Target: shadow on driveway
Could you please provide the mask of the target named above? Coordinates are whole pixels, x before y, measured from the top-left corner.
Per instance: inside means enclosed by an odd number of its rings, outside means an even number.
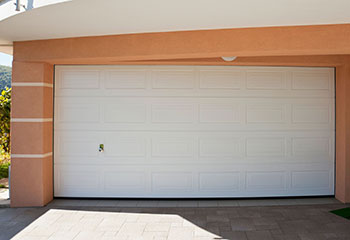
[[[349,239],[350,233],[350,221],[330,213],[328,211],[344,207],[344,204],[321,204],[317,205],[270,206],[250,207],[174,207],[113,207],[49,206],[41,208],[6,208],[0,209],[0,239],[49,239],[85,239],[126,239],[130,240],[143,239],[169,239],[193,240],[226,239],[247,239],[251,240],[274,239]]]

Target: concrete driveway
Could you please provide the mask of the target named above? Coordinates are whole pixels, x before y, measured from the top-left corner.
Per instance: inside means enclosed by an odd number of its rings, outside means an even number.
[[[239,200],[185,201],[139,201],[117,200],[56,200],[46,207],[40,208],[0,208],[0,239],[64,239],[85,240],[100,239],[105,240],[109,239],[132,240],[144,239],[161,240],[200,240],[237,239],[242,240],[287,239],[313,239],[317,240],[330,239],[350,239],[350,221],[332,214],[328,211],[347,206],[331,198],[314,198],[310,199]]]

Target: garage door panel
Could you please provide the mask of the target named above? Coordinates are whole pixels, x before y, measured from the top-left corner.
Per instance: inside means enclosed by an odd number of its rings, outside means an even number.
[[[334,70],[329,68],[284,68],[282,67],[266,69],[266,67],[220,67],[216,66],[196,67],[178,67],[176,66],[163,68],[163,66],[133,66],[129,68],[125,66],[104,67],[84,66],[57,66],[57,78],[64,78],[61,72],[71,72],[79,77],[75,72],[82,73],[80,80],[84,78],[85,72],[99,72],[98,76],[98,85],[94,82],[93,86],[100,89],[89,89],[88,79],[83,83],[78,82],[69,84],[77,87],[65,87],[60,83],[56,83],[57,96],[133,96],[148,97],[155,96],[159,97],[164,96],[169,97],[173,96],[178,97],[192,96],[203,97],[268,97],[272,96],[281,98],[296,97],[305,97],[310,98],[325,97],[334,98]],[[175,77],[177,72],[181,72],[177,76],[179,80],[170,80],[177,78],[170,76],[172,72]],[[61,80],[67,82],[71,82],[70,78]],[[151,74],[154,73],[167,73],[165,74]]]
[[[58,105],[58,109],[59,119],[60,122],[64,122],[71,123],[69,122],[90,123],[99,123],[100,121],[100,105],[97,103],[90,103],[92,104],[84,103],[71,103],[67,104],[63,103]]]
[[[291,187],[294,189],[299,189],[303,190],[310,189],[327,189],[331,188],[330,184],[330,180],[333,176],[329,170],[320,171],[310,170],[308,171],[304,170],[302,171],[292,171],[291,174]]]
[[[263,130],[267,129],[274,130],[330,130],[334,129],[334,100],[324,99],[277,99],[251,99],[247,98],[239,99],[183,98],[185,99],[173,98],[160,99],[154,98],[88,98],[84,97],[78,101],[74,99],[73,103],[61,98],[57,98],[58,103],[56,109],[58,116],[55,120],[55,129],[70,129],[119,130],[149,130],[153,131],[166,130],[190,130],[194,131],[225,130],[239,131],[246,130]],[[79,124],[74,125],[70,122],[79,122]]]
[[[93,196],[112,197],[124,197],[128,196],[139,197],[148,197],[152,196],[159,197],[172,197],[201,196],[205,197],[230,196],[256,196],[257,193],[262,196],[291,196],[299,194],[303,195],[326,194],[333,190],[332,184],[325,184],[326,175],[329,181],[333,176],[332,164],[291,164],[283,165],[249,164],[249,165],[241,163],[233,165],[193,165],[195,170],[187,173],[182,166],[172,166],[170,170],[160,165],[152,167],[148,165],[128,166],[118,166],[108,165],[107,170],[104,166],[98,165],[67,165],[60,165],[55,167],[55,176],[59,175],[59,172],[67,173],[71,179],[74,178],[74,183],[67,188],[67,182],[59,182],[59,178],[55,177],[55,186],[56,196],[89,196],[89,189],[93,191]],[[225,181],[215,190],[209,191],[209,189],[219,184],[220,179]],[[123,181],[132,176],[133,178],[130,183]],[[74,186],[79,185],[79,191],[73,191]],[[93,180],[93,184],[84,184],[89,182]],[[299,181],[298,176],[301,176],[303,180]],[[273,184],[268,180],[274,179]],[[233,182],[226,182],[229,178]],[[90,175],[92,179],[86,180]],[[283,184],[282,184],[285,180],[285,189]],[[248,176],[250,180],[247,182]],[[192,192],[188,191],[192,188]],[[145,183],[147,186],[143,187]],[[130,188],[126,189],[128,185]],[[218,175],[219,177],[213,178]]]
[[[105,136],[106,134],[104,141],[103,141],[105,149],[104,156],[109,157],[144,157],[146,156],[147,148],[147,139],[141,136],[125,136],[125,134],[111,134],[106,133]]]
[[[329,68],[236,67],[178,66],[58,66],[56,70],[55,103],[55,148],[54,152],[55,196],[82,197],[250,197],[324,195],[334,194],[334,70]],[[99,144],[104,144],[104,152],[98,152]],[[87,86],[80,87],[85,79]]]
[[[194,123],[196,120],[195,109],[195,105],[193,104],[152,104],[151,113],[151,122],[154,123]]]
[[[58,148],[60,155],[65,156],[79,156],[90,157],[94,157],[98,156],[98,152],[96,151],[96,147],[99,144],[95,141],[91,141],[84,139],[73,139],[71,140],[67,140],[61,141],[61,142]]]
[[[97,157],[99,158],[98,163],[107,162],[117,164],[148,162],[167,164],[188,164],[201,162],[206,163],[214,161],[227,163],[248,162],[332,162],[334,154],[334,136],[332,132],[295,132],[258,132],[254,131],[246,132],[190,132],[141,132],[115,131],[103,132],[73,131],[75,132],[65,131],[56,137],[55,143],[56,155],[58,156],[57,161],[64,161],[72,156],[72,162],[79,161],[93,161]],[[104,144],[104,154],[98,153],[98,148],[100,143]]]
[[[268,191],[269,190],[275,191],[278,190],[286,190],[287,177],[287,173],[283,171],[256,171],[252,172],[247,170],[246,175],[245,183],[247,191],[264,190]]]
[[[109,123],[116,123],[114,124],[123,123],[146,123],[147,119],[147,105],[141,103],[137,104],[127,103],[116,103],[114,104],[108,103],[103,105],[104,107],[104,119],[103,117],[104,122]]]
[[[315,70],[313,71],[308,70],[310,71],[294,71],[292,74],[292,89],[295,90],[333,90],[332,87],[332,80],[334,76],[332,76],[333,72],[320,72]]]
[[[156,194],[163,195],[168,196],[166,195],[174,196],[178,195],[179,196],[185,196],[186,192],[191,193],[194,191],[193,181],[194,181],[193,177],[194,177],[192,172],[167,172],[161,171],[163,172],[155,172],[151,173],[152,183],[151,182],[152,187],[152,191]]]
[[[246,123],[249,124],[274,124],[278,123],[282,124],[286,123],[287,119],[286,115],[287,109],[287,105],[273,102],[275,103],[259,103],[255,102],[257,103],[251,103],[247,104],[246,113]]]
[[[58,84],[58,88],[63,89],[99,89],[100,87],[101,75],[101,71],[97,70],[89,70],[85,69],[87,70],[64,70],[59,73],[60,75],[60,79],[62,79]]]
[[[287,72],[279,71],[261,71],[248,70],[246,74],[246,88],[249,90],[282,90],[287,89]]]
[[[305,156],[303,157],[309,156],[307,157],[314,156],[328,156],[330,157],[332,153],[331,148],[331,140],[330,138],[320,137],[294,137],[296,138],[292,138],[292,156]]]
[[[152,143],[151,141],[152,149],[152,154],[151,152],[152,157],[193,157],[194,155],[194,139],[190,137],[180,137],[176,138],[152,138]]]
[[[126,97],[130,96],[147,97],[194,97],[192,96],[201,97],[231,97],[235,98],[254,97],[259,97],[264,98],[273,96],[275,98],[333,98],[335,94],[328,90],[314,90],[292,91],[290,89],[286,90],[264,90],[266,91],[258,90],[242,90],[212,89],[208,89],[204,88],[200,89],[151,89],[148,88],[144,89],[137,89],[133,90],[129,89],[123,89],[119,90],[113,89],[107,89],[102,87],[96,90],[89,89],[85,90],[83,89],[60,89],[59,97],[70,97],[79,96],[84,97],[88,96],[95,97],[107,96],[112,97]]]
[[[223,193],[228,192],[232,194],[234,192],[238,192],[240,187],[240,172],[229,172],[226,171],[222,172],[203,172],[199,173],[199,191],[202,192],[219,192]]]
[[[253,137],[251,138],[247,138],[246,143],[246,155],[249,157],[283,157],[287,155],[287,139],[284,137],[273,137],[267,138],[269,137],[262,138],[264,137],[255,138],[257,137]]]
[[[242,110],[243,105],[238,103],[233,103],[227,102],[229,103],[222,103],[212,104],[214,103],[208,104],[204,103],[204,104],[199,103],[199,122],[202,123],[227,123],[225,124],[234,123],[239,123],[243,122],[241,116],[243,111]]]
[[[124,89],[122,90],[131,89],[146,89],[147,85],[147,70],[143,69],[136,69],[132,70],[123,69],[116,71],[111,70],[107,70],[105,73],[104,88],[107,89]]]
[[[237,138],[227,137],[219,137],[215,136],[215,137],[208,136],[206,137],[199,137],[199,156],[204,157],[229,157],[242,156],[241,148],[240,146],[242,143],[241,139]]]
[[[60,136],[55,136],[55,154],[59,157],[55,161],[59,162],[62,158],[67,157],[72,157],[72,161],[78,157],[87,158],[86,157],[95,158],[99,155],[98,150],[99,145],[102,141],[99,133],[90,133],[78,132],[75,134],[69,134],[68,132],[62,133]]]
[[[196,82],[195,72],[191,69],[187,70],[175,70],[170,69],[166,70],[162,70],[152,70],[152,88],[155,89],[194,89]]]
[[[199,70],[199,88],[202,89],[210,89],[214,90],[221,89],[229,90],[231,89],[238,90],[242,88],[244,84],[244,72],[239,70],[230,70],[230,71],[226,69],[227,70]]]
[[[284,166],[269,166],[256,164],[252,165],[238,164],[234,166],[204,166],[192,165],[197,169],[191,172],[187,172],[181,167],[172,167],[170,171],[164,167],[158,166],[150,169],[148,166],[120,166],[118,167],[108,166],[108,170],[102,168],[98,165],[94,166],[55,166],[55,195],[60,196],[83,197],[234,197],[275,196],[316,195],[326,195],[334,191],[331,179],[334,177],[332,173],[333,169],[328,165],[306,165],[304,164]]]
[[[111,194],[120,193],[118,194],[125,193],[129,193],[133,191],[135,191],[144,192],[147,187],[147,175],[148,174],[143,171],[108,171],[104,172],[104,177],[103,181],[104,189],[107,193],[113,193]]]
[[[87,168],[79,168],[75,169],[74,167],[65,168],[64,166],[55,166],[54,173],[55,178],[54,179],[55,196],[74,196],[79,197],[77,196],[85,197],[91,195],[91,191],[97,194],[101,194],[100,193],[99,189],[101,185],[100,180],[100,174],[96,170]]]
[[[324,104],[316,104],[306,103],[304,104],[293,104],[292,109],[292,120],[293,124],[298,124],[302,123],[307,124],[307,123],[312,124],[328,124],[332,122],[332,120],[331,115],[332,117],[331,107],[328,103]]]
[[[225,120],[221,123],[186,123],[185,121],[190,121],[191,117],[185,116],[187,117],[178,117],[173,120],[168,117],[161,120],[164,122],[159,122],[153,124],[149,123],[119,123],[117,124],[108,122],[104,123],[97,123],[81,122],[75,126],[70,123],[56,121],[55,130],[69,131],[67,130],[76,131],[74,130],[81,131],[92,129],[98,131],[151,131],[158,132],[156,131],[169,132],[186,132],[190,131],[194,132],[203,131],[212,131],[216,132],[220,131],[243,132],[255,131],[259,132],[268,130],[277,132],[290,131],[319,131],[324,132],[328,128],[332,128],[334,124],[324,123],[326,124],[311,123],[295,124],[273,123],[272,117],[265,117],[265,119],[259,119],[259,121],[265,121],[264,123],[258,122],[258,119],[246,124],[230,123],[224,122]],[[174,122],[165,122],[166,120]]]

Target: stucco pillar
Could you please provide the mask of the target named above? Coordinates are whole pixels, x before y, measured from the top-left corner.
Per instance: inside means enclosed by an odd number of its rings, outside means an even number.
[[[336,198],[344,203],[350,203],[350,58],[349,56],[348,63],[345,64],[336,68]]]
[[[43,206],[52,200],[53,196],[53,165],[52,161],[53,93],[53,66],[45,63],[37,63],[17,62],[13,62],[12,99],[11,122],[11,207],[39,206]]]

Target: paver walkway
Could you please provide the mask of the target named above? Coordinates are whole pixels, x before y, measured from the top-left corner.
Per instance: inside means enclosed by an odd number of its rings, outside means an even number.
[[[10,203],[9,196],[9,190],[5,188],[0,188],[0,208],[3,207],[9,207]]]
[[[317,240],[330,239],[350,239],[350,221],[329,213],[330,210],[346,207],[333,199],[291,199],[267,201],[263,200],[189,201],[144,201],[110,200],[56,200],[47,207],[39,208],[0,208],[0,239],[51,239],[58,239],[91,240],[95,239],[108,240],[112,239],[129,240],[210,240],[229,239],[236,240],[295,239],[306,240],[313,239]],[[216,205],[211,208],[207,205]],[[130,207],[131,203],[135,207]]]

